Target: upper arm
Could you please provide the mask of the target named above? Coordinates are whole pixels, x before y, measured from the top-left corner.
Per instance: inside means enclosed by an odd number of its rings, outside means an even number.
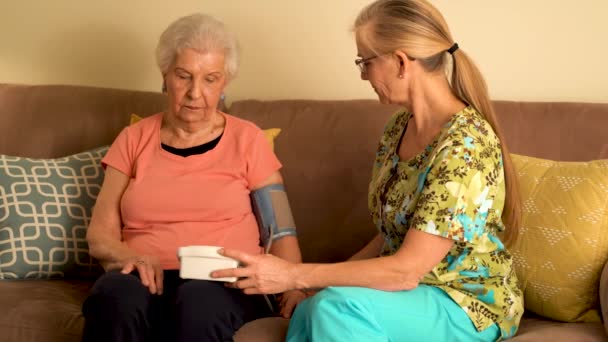
[[[246,164],[246,179],[250,190],[254,190],[270,184],[283,184],[282,176],[277,172],[282,166],[275,154],[269,142],[264,135],[263,131],[257,129],[253,140],[249,142],[247,150],[243,151]]]
[[[301,262],[301,254],[297,238],[295,235],[288,235],[280,238],[274,241],[271,246],[270,253],[288,261],[297,263]],[[272,184],[283,184],[283,180],[279,171],[276,171],[263,181],[255,185],[252,190],[256,190]],[[289,212],[282,212],[281,217],[289,217],[290,225],[295,226],[289,205],[285,206],[280,206],[285,210],[289,210]]]
[[[408,269],[413,270],[418,277],[420,278],[429,272],[445,258],[454,244],[454,240],[412,229],[407,232],[407,233],[399,250],[395,253],[395,257],[402,261],[404,266],[407,265]]]
[[[252,186],[251,190],[256,190],[263,187],[273,184],[283,184],[283,179],[279,171],[276,171],[273,173],[268,177],[262,181]]]
[[[490,140],[467,144],[465,139],[471,137],[465,136],[463,145],[456,142],[440,151],[433,162],[424,172],[419,184],[420,198],[415,209],[411,222],[411,228],[457,241],[475,244],[485,235],[492,233],[502,225],[501,218],[505,193],[501,149]],[[484,137],[474,137],[479,140]]]
[[[417,263],[428,272],[445,258],[455,242],[464,243],[473,248],[481,244],[496,244],[497,249],[503,246],[494,235],[496,228],[501,226],[501,214],[504,203],[504,176],[501,153],[497,138],[491,132],[486,135],[463,130],[438,151],[430,165],[419,175],[418,184],[419,199],[414,210],[408,231],[399,254],[415,258],[417,254],[425,256],[416,258]]]
[[[120,213],[120,204],[121,198],[129,182],[129,177],[111,166],[107,166],[102,186],[94,207],[90,224],[87,230],[87,240],[91,241],[97,238],[113,238],[119,240],[121,239],[120,231],[122,225]]]

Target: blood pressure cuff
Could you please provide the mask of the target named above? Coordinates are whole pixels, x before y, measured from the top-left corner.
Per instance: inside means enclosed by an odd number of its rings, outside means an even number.
[[[260,238],[262,246],[267,250],[274,240],[287,236],[296,236],[296,230],[295,223],[283,184],[272,184],[252,191],[250,195],[254,214],[256,217],[260,232]]]

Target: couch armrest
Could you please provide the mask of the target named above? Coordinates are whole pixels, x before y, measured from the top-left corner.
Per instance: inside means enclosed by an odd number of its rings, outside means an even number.
[[[599,289],[599,295],[601,310],[602,320],[603,318],[604,330],[608,336],[608,261],[604,266],[602,272],[600,280]]]

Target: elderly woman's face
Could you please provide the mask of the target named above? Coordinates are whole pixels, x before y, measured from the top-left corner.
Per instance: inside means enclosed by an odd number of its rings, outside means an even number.
[[[169,109],[171,113],[186,121],[195,121],[213,114],[216,110],[222,93],[227,83],[224,66],[225,58],[224,54],[218,51],[211,51],[202,53],[193,49],[184,49],[178,54],[165,75],[165,79],[169,101]]]

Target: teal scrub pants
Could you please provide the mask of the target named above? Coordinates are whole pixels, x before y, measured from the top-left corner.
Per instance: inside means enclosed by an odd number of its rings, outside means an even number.
[[[500,330],[496,324],[480,332],[477,331],[471,320],[460,306],[453,301],[444,291],[436,287],[421,284],[416,289],[408,291],[390,292],[358,287],[330,287],[307,299],[298,305],[290,322],[287,337],[287,342],[324,342],[334,341],[338,342],[413,341],[435,342],[450,341],[497,341],[500,336]]]

